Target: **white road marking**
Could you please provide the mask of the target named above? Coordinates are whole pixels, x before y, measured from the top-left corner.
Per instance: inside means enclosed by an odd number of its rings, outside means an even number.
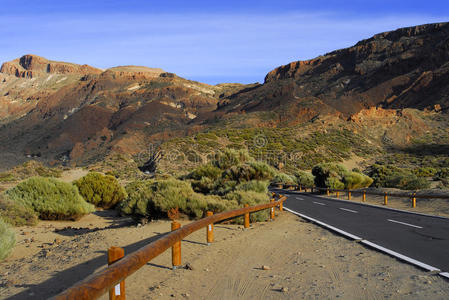
[[[359,213],[356,211],[344,208],[340,208],[338,209],[342,210],[354,213]]]
[[[326,204],[318,202],[313,201],[313,203],[320,205],[321,205],[325,206]]]
[[[305,200],[299,197],[296,197],[297,200],[303,201]]]
[[[297,212],[288,208],[284,206],[284,209],[310,221],[314,222],[329,229],[339,233],[350,238],[354,240],[360,240],[360,242],[364,244],[391,255],[407,262],[413,264],[430,271],[442,271],[435,267],[429,265],[391,250],[383,247],[379,245],[363,239],[360,237],[354,235],[325,223],[312,218]],[[438,274],[449,279],[449,272],[442,272]]]
[[[387,219],[388,221],[404,225],[416,228],[422,229],[424,227],[414,225],[407,223],[402,222],[390,219]]]

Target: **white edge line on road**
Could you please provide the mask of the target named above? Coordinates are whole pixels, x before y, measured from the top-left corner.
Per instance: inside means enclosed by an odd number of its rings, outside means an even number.
[[[400,224],[416,228],[422,229],[423,227],[407,223],[394,220],[390,219],[387,219],[387,221]]]
[[[326,204],[318,202],[313,201],[313,203],[320,205],[325,206]]]
[[[357,211],[349,209],[344,208],[340,208],[338,209],[342,210],[354,213],[359,213]]]
[[[432,266],[426,264],[404,255],[363,239],[359,237],[347,232],[325,223],[305,215],[292,210],[284,206],[284,209],[303,218],[311,221],[338,233],[355,240],[360,240],[360,242],[366,245],[388,254],[392,256],[422,268],[429,271],[441,271],[441,270]],[[449,272],[441,272],[438,274],[449,279]]]
[[[410,263],[418,266],[429,271],[441,271],[441,270],[437,268],[421,262],[407,256],[403,255],[399,253],[383,247],[381,246],[366,240],[362,240],[361,243],[377,249],[381,251],[391,255],[402,260],[406,261]]]

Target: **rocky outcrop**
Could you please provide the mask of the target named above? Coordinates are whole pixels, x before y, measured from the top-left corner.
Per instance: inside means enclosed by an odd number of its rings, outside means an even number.
[[[43,76],[50,74],[76,74],[80,75],[93,74],[98,74],[102,73],[102,70],[86,65],[80,65],[71,63],[51,61],[39,56],[28,54],[9,62],[4,63],[1,68],[0,72],[22,78],[33,78]]]
[[[294,62],[274,69],[266,75],[264,85],[226,101],[223,110],[243,110],[247,111],[274,109],[288,112],[291,108],[313,110],[315,114],[334,113],[349,116],[369,107],[378,106],[386,108],[404,108],[409,107],[421,109],[428,108],[433,109],[437,104],[443,111],[449,108],[449,23],[437,23],[399,29],[394,31],[377,34],[371,38],[359,42],[352,47],[332,52],[311,60]],[[296,117],[292,113],[291,118]]]

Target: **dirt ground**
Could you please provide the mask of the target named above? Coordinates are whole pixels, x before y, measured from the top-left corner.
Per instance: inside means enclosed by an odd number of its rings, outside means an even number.
[[[209,246],[205,243],[206,234],[205,229],[192,234],[182,242],[182,254],[183,264],[189,263],[193,269],[171,270],[171,252],[167,251],[130,276],[126,281],[127,299],[335,299],[404,299],[449,299],[449,281],[424,271],[334,234],[287,212],[278,213],[274,222],[252,224],[252,228],[246,231],[239,225],[219,224],[215,226],[215,242]],[[121,246],[129,253],[156,239],[169,230],[170,221],[157,221],[138,227],[126,218],[118,218],[113,211],[100,211],[75,222],[40,222],[38,226],[16,228],[18,243],[12,255],[0,264],[0,299],[47,299],[94,272],[106,266],[106,249],[111,246]],[[270,270],[262,270],[262,265],[268,266]]]

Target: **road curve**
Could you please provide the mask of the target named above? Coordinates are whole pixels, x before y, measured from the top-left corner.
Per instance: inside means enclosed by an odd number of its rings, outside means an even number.
[[[284,203],[284,207],[315,220],[325,223],[351,234],[363,240],[366,245],[373,243],[438,269],[442,272],[449,272],[449,219],[427,216],[364,205],[356,202],[342,201],[298,192],[279,190],[273,190],[284,195],[288,198]]]

